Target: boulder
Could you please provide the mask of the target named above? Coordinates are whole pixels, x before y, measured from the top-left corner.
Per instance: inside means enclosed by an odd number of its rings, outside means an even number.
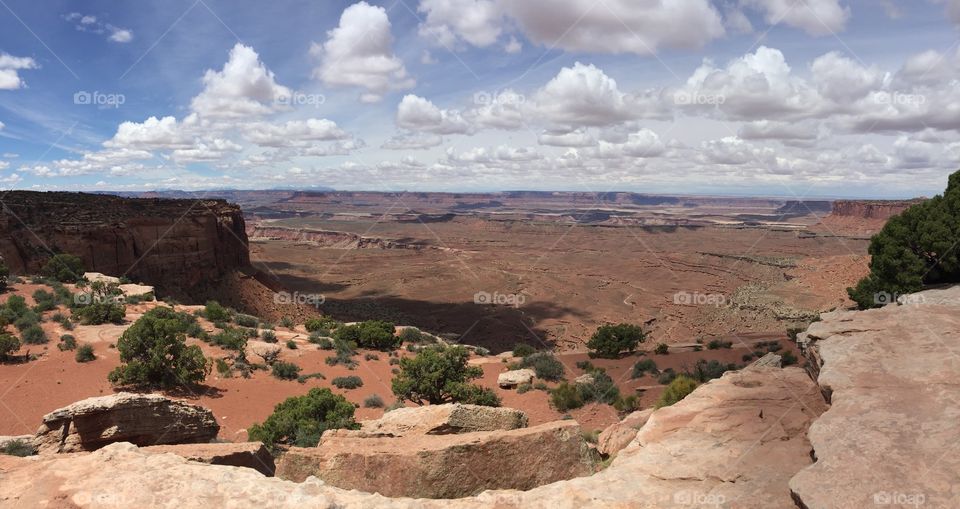
[[[636,437],[639,430],[647,421],[652,414],[654,409],[653,408],[633,412],[620,421],[606,428],[598,437],[597,450],[604,456],[614,455],[631,443]]]
[[[768,352],[767,354],[753,362],[751,366],[758,367],[773,367],[778,368],[782,367],[782,360],[781,356],[773,352]]]
[[[960,458],[954,447],[960,440],[960,358],[956,354],[960,349],[960,286],[941,290],[931,290],[911,295],[910,305],[889,305],[875,310],[827,312],[808,329],[807,362],[815,365],[820,385],[833,404],[810,428],[809,435],[817,461],[792,478],[789,485],[799,505],[810,509],[828,507],[960,507]]]
[[[402,437],[362,438],[324,435],[316,448],[292,448],[283,455],[278,464],[277,477],[298,482],[314,476],[333,486],[377,493],[387,496],[429,498],[455,498],[473,495],[489,489],[510,489],[527,490],[540,485],[593,473],[594,461],[590,447],[583,438],[580,426],[575,421],[560,421],[533,427],[506,431],[491,431],[449,435],[410,435]]]
[[[21,435],[19,436],[0,436],[0,450],[4,449],[9,446],[17,442],[18,442],[27,446],[36,452],[36,445],[33,435]]]
[[[401,408],[385,413],[380,419],[362,422],[360,432],[365,435],[400,436],[411,434],[453,434],[482,431],[509,430],[527,427],[528,419],[525,413],[517,409],[461,404],[432,405],[417,407]]]
[[[268,476],[273,476],[275,472],[275,463],[272,455],[261,442],[244,442],[240,443],[220,443],[161,445],[145,447],[143,451],[156,454],[171,453],[185,458],[189,460],[212,465],[225,465],[250,468]]]
[[[83,277],[92,283],[95,282],[102,282],[108,284],[120,284],[120,279],[116,277],[104,275],[104,274],[96,272],[85,272]]]
[[[129,297],[136,296],[140,296],[154,293],[154,288],[153,286],[137,284],[121,284],[118,288],[125,296]]]
[[[279,344],[266,342],[257,340],[252,340],[247,342],[247,346],[245,352],[245,356],[250,359],[254,359],[259,358],[265,361],[269,358],[276,359],[278,358],[282,350]]]
[[[594,376],[590,374],[584,374],[577,377],[574,381],[574,383],[579,385],[581,384],[585,385],[594,384],[595,380]]]
[[[531,383],[535,377],[535,372],[530,369],[519,369],[500,373],[497,380],[498,386],[502,388],[513,388],[525,383]]]
[[[219,431],[219,426],[211,411],[202,407],[170,399],[158,394],[117,393],[112,395],[85,399],[45,415],[35,438],[39,454],[93,451],[113,442],[129,442],[142,446],[150,445],[209,442],[216,437]]]

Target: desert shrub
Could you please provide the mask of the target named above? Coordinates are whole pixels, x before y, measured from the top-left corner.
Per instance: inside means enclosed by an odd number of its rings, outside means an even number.
[[[749,353],[747,354],[743,354],[741,358],[743,362],[748,362],[753,361],[754,357],[753,353]]]
[[[41,270],[41,274],[46,278],[64,283],[75,283],[83,278],[84,270],[83,264],[79,257],[68,254],[57,254],[50,258]]]
[[[84,363],[92,361],[96,359],[93,346],[89,344],[83,344],[78,347],[75,354],[75,361],[79,363]]]
[[[584,402],[576,386],[567,382],[562,382],[560,385],[550,391],[550,403],[553,408],[560,412],[565,412],[574,409],[582,407]]]
[[[261,334],[261,339],[268,343],[276,343],[277,341],[276,335],[274,331],[270,330],[263,330]]]
[[[259,321],[257,317],[249,315],[243,314],[237,314],[235,318],[235,323],[240,326],[244,327],[253,328],[257,327]]]
[[[186,336],[200,339],[205,333],[200,324],[195,321],[186,326],[184,332]]]
[[[460,403],[485,406],[497,407],[501,406],[501,400],[492,389],[486,388],[473,384],[462,383],[453,385],[450,392],[452,400]]]
[[[353,358],[356,354],[354,344],[346,341],[338,340],[334,340],[333,345],[335,352],[334,356],[326,358],[324,362],[328,365],[333,366],[340,364],[352,369],[357,365]]]
[[[211,337],[212,343],[228,350],[243,351],[247,344],[248,338],[244,330],[227,327]]]
[[[544,391],[548,391],[549,387],[545,382],[541,381],[537,381],[533,383],[533,388],[536,390]]]
[[[326,331],[330,331],[339,327],[341,323],[329,317],[323,317],[319,318],[312,318],[305,321],[305,327],[308,332]]]
[[[578,361],[574,364],[577,368],[587,372],[594,371],[595,367],[591,362],[587,360]]]
[[[557,381],[563,378],[565,371],[563,364],[552,354],[547,352],[538,352],[525,357],[519,362],[519,367],[524,368],[530,368],[534,370],[538,378],[551,381]]]
[[[532,390],[534,386],[530,383],[522,383],[517,386],[517,393],[519,394],[523,394]]]
[[[35,313],[41,313],[55,309],[57,304],[55,295],[42,289],[38,289],[32,295],[35,302],[35,305],[33,309]]]
[[[582,383],[576,384],[576,388],[580,396],[580,398],[584,403],[593,401],[608,404],[612,404],[620,399],[620,392],[610,376],[601,370],[596,370],[591,373],[593,381],[589,383]]]
[[[102,301],[91,303],[78,308],[73,311],[73,316],[78,319],[84,325],[99,325],[107,323],[119,324],[123,323],[126,312],[125,306],[119,302],[107,301]]]
[[[352,376],[341,377],[337,377],[333,379],[331,383],[336,387],[342,389],[353,389],[361,387],[363,385],[363,381],[360,377],[351,375]]]
[[[334,342],[330,338],[324,337],[320,337],[310,341],[318,345],[321,350],[334,350]]]
[[[463,346],[441,347],[432,346],[421,350],[415,357],[400,359],[399,372],[392,380],[392,391],[399,399],[408,400],[418,404],[428,403],[435,404],[458,401],[457,397],[477,395],[468,393],[459,386],[468,385],[469,381],[481,377],[483,373],[481,368],[468,365],[469,353]]]
[[[709,342],[707,346],[708,350],[714,350],[722,348],[728,349],[732,348],[732,341],[722,341],[718,339],[714,339]]]
[[[523,343],[519,343],[514,346],[512,353],[514,357],[526,357],[532,354],[536,353],[536,349],[530,345]]]
[[[30,327],[38,324],[41,318],[34,311],[27,309],[14,321],[14,326],[21,332]]]
[[[405,327],[400,333],[399,337],[402,342],[407,343],[419,343],[423,341],[425,336],[420,330],[414,327]]]
[[[292,328],[295,324],[292,318],[288,316],[283,316],[285,317],[282,317],[279,323],[281,327],[288,328]]]
[[[0,360],[8,360],[20,347],[20,341],[13,335],[5,333],[0,333]]]
[[[216,301],[208,301],[205,305],[203,312],[203,317],[212,322],[226,322],[231,320],[231,314],[229,310]]]
[[[9,271],[8,267],[0,260],[0,293],[6,290],[8,285]]]
[[[306,374],[298,376],[297,381],[302,384],[307,382],[309,380],[315,378],[319,379],[323,379],[327,378],[320,372],[314,372],[316,373]]]
[[[13,440],[0,447],[0,454],[11,455],[9,456],[25,457],[35,455],[35,447],[23,440]]]
[[[38,345],[47,343],[48,341],[46,334],[39,325],[32,325],[21,331],[21,337],[24,344]]]
[[[364,408],[384,408],[385,404],[382,398],[378,394],[374,394],[364,399],[363,404]]]
[[[304,447],[315,447],[324,431],[331,429],[357,429],[358,427],[354,419],[355,406],[341,395],[337,395],[325,388],[313,388],[304,396],[292,397],[275,406],[274,411],[262,424],[253,424],[248,431],[249,438],[254,441],[260,441],[271,447],[281,444],[294,445]]]
[[[610,358],[618,358],[624,353],[634,351],[638,345],[646,340],[646,335],[640,326],[622,323],[617,325],[607,324],[599,327],[588,342],[587,346],[595,357]]]
[[[659,408],[672,405],[681,400],[691,393],[697,386],[697,382],[691,378],[681,374],[676,377],[667,387],[661,395],[655,406]]]
[[[656,347],[654,351],[655,354],[660,355],[667,355],[669,352],[669,347],[665,343],[661,343],[656,346]]]
[[[388,362],[389,365],[399,365],[400,361],[400,359],[395,357],[391,357]]]
[[[298,348],[297,343],[293,340],[288,340],[286,343],[286,347],[291,350],[296,349]]]
[[[716,360],[707,361],[703,359],[699,359],[696,363],[693,369],[685,374],[699,383],[703,383],[713,379],[721,377],[726,371],[734,370],[738,367],[733,363],[727,364],[722,363]]]
[[[641,404],[640,399],[636,394],[632,394],[625,397],[622,397],[613,403],[614,408],[619,412],[629,413],[641,409]]]
[[[373,353],[366,353],[364,356],[364,360],[368,361],[379,360],[379,356],[377,354]]]
[[[298,378],[301,368],[294,363],[283,361],[277,361],[272,364],[271,374],[276,378],[283,380],[294,380]]]
[[[359,347],[382,350],[386,351],[395,349],[399,347],[401,343],[401,339],[394,334],[395,325],[391,323],[377,320],[371,320],[352,325],[340,327],[333,334],[333,338],[345,341],[350,341],[356,343]]]
[[[658,377],[658,383],[664,385],[670,384],[678,375],[672,368],[666,368]]]
[[[3,306],[8,310],[15,316],[19,316],[28,309],[27,307],[25,298],[19,295],[11,295]]]
[[[654,375],[658,374],[659,372],[656,362],[652,359],[643,359],[634,364],[631,374],[631,378],[634,379],[642,377],[647,373]]]
[[[233,369],[225,359],[216,359],[215,363],[217,372],[222,378],[231,378],[233,375]]]
[[[795,354],[791,351],[785,351],[781,356],[781,362],[783,366],[789,366],[797,363],[798,360]]]
[[[112,384],[166,389],[179,386],[192,385],[202,382],[210,372],[211,366],[197,345],[186,346],[184,332],[187,327],[184,316],[190,317],[184,313],[177,313],[172,308],[158,307],[146,313],[123,333],[117,343],[122,364],[109,373],[108,378]]]
[[[77,345],[76,341],[74,336],[67,334],[60,336],[60,340],[57,346],[59,350],[63,351],[72,350],[76,349]]]

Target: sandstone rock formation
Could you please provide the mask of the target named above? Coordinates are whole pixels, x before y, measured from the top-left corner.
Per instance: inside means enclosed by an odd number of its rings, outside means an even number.
[[[371,438],[325,435],[316,448],[292,448],[282,456],[277,469],[277,477],[300,482],[313,475],[334,486],[396,497],[441,498],[455,498],[473,495],[488,489],[517,489],[526,490],[548,483],[593,473],[594,459],[577,422],[559,421],[534,427],[503,431],[490,431],[461,434]]]
[[[629,445],[636,437],[640,429],[647,421],[653,412],[653,409],[646,409],[633,412],[620,421],[608,427],[598,436],[597,449],[600,454],[607,456],[615,454]]]
[[[154,394],[117,393],[109,396],[94,397],[79,401],[44,416],[42,424],[36,434],[35,441],[40,454],[92,451],[114,442],[130,442],[140,446],[168,444],[209,442],[217,436],[219,427],[212,413],[204,408]]]
[[[196,462],[214,465],[224,465],[249,468],[257,471],[267,476],[273,476],[276,468],[273,457],[264,445],[259,442],[243,442],[241,443],[220,443],[161,445],[145,447],[142,451],[156,454],[169,453],[177,455]]]
[[[885,200],[879,201],[857,200],[838,200],[833,202],[832,210],[812,229],[822,233],[842,235],[853,235],[866,237],[875,233],[881,229],[891,217],[899,214],[911,206],[924,201],[921,199],[913,200]]]
[[[523,428],[527,426],[528,418],[521,410],[454,403],[450,404],[402,408],[385,413],[381,419],[361,422],[361,432],[366,435],[400,436],[422,434],[450,434]]]
[[[33,435],[21,435],[19,436],[0,436],[0,449],[3,449],[15,443],[24,444],[36,450],[35,442]]]
[[[513,388],[525,383],[531,383],[535,377],[535,372],[531,369],[521,369],[517,370],[513,370],[498,374],[497,382],[499,387],[504,388]]]
[[[819,375],[819,383],[831,400],[831,407],[811,428],[809,434],[818,461],[792,478],[790,486],[799,505],[806,508],[887,506],[896,507],[960,507],[960,457],[953,446],[960,441],[960,383],[960,358],[956,354],[960,340],[960,287],[916,293],[908,306],[893,305],[863,312],[843,311],[822,314],[822,320],[809,326],[807,352]]]
[[[752,365],[758,367],[776,367],[778,368],[782,366],[782,357],[774,352],[768,352],[767,354],[753,362]]]

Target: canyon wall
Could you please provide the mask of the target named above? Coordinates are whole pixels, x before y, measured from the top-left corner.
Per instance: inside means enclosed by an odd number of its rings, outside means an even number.
[[[868,237],[878,232],[890,218],[923,201],[923,199],[916,199],[912,200],[840,200],[834,201],[830,214],[822,218],[821,222],[810,229],[821,234],[847,236]]]
[[[86,270],[127,277],[153,285],[163,295],[186,296],[207,292],[209,287],[238,269],[249,267],[250,262],[244,220],[240,207],[220,200],[127,199],[113,196],[76,193],[12,191],[3,195],[0,217],[0,254],[14,274],[36,274],[53,253],[68,253],[81,257]]]
[[[404,242],[376,237],[366,237],[354,233],[337,231],[295,228],[259,224],[248,227],[249,239],[256,241],[285,241],[308,244],[335,249],[412,249],[416,250],[433,247],[422,243],[410,242]]]

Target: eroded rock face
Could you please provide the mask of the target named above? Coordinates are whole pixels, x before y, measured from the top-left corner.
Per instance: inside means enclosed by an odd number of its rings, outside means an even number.
[[[559,421],[538,426],[507,431],[493,431],[446,435],[409,435],[402,437],[355,437],[335,435],[324,436],[316,448],[293,448],[284,454],[279,462],[277,474],[281,478],[301,482],[310,476],[314,476],[334,486],[396,497],[441,498],[455,498],[473,495],[488,489],[530,489],[540,485],[593,473],[595,460],[578,423],[571,421]]]
[[[619,422],[608,427],[598,436],[597,449],[600,454],[607,455],[614,455],[629,445],[636,437],[640,429],[647,421],[653,412],[653,409],[646,409],[633,412]]]
[[[473,497],[453,500],[394,498],[336,488],[311,477],[301,484],[267,477],[245,468],[199,464],[171,454],[148,454],[128,444],[113,444],[90,454],[42,456],[29,459],[0,457],[0,506],[32,507],[70,504],[86,508],[173,507],[180,509],[208,509],[212,507],[309,508],[497,509],[664,508],[721,507],[752,508],[795,508],[786,480],[812,462],[804,431],[824,406],[817,387],[800,368],[784,368],[749,368],[739,373],[729,373],[704,385],[681,402],[656,411],[631,445],[621,451],[607,468],[595,474],[541,486],[525,492],[510,490],[487,491]],[[524,455],[510,466],[517,471],[532,468]]]
[[[385,413],[383,417],[377,420],[362,422],[361,431],[366,435],[375,435],[398,436],[422,434],[451,434],[483,431],[508,430],[527,427],[528,418],[525,413],[517,409],[461,404],[433,405],[398,409]]]
[[[805,508],[889,506],[894,507],[960,507],[960,456],[953,448],[960,440],[960,358],[960,287],[917,293],[908,306],[895,305],[868,311],[827,313],[808,330],[808,357],[819,364],[819,383],[830,396],[833,405],[811,428],[809,434],[818,461],[792,478],[790,486],[800,504]]]
[[[226,465],[253,469],[267,476],[273,476],[276,469],[273,457],[263,444],[259,442],[244,442],[242,443],[220,443],[161,445],[142,448],[142,451],[155,454],[172,453],[190,460],[211,465]]]
[[[109,396],[95,397],[79,401],[44,416],[42,424],[36,434],[35,441],[40,454],[92,451],[114,442],[129,442],[142,446],[168,444],[209,442],[217,436],[219,426],[210,410],[155,394],[117,393]]]

